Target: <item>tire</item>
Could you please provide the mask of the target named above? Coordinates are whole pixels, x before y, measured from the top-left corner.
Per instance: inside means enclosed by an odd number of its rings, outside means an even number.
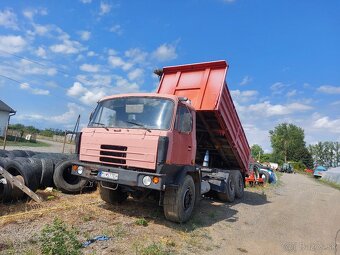
[[[7,171],[14,176],[21,176],[23,182],[28,188],[34,192],[38,189],[39,185],[36,178],[35,173],[31,166],[28,164],[24,164],[19,161],[15,160],[11,160],[6,166],[6,171]],[[26,196],[24,192],[15,192],[15,197],[11,194],[8,195],[7,199],[10,199],[15,200],[20,199]]]
[[[6,166],[9,162],[8,158],[6,157],[0,157],[0,166],[4,168],[6,168]]]
[[[0,157],[7,157],[7,151],[2,149],[0,149]]]
[[[54,173],[54,165],[52,160],[50,159],[39,159],[41,160],[42,168],[40,182],[40,187],[43,188],[50,187],[54,187],[53,177]]]
[[[236,171],[234,172],[232,172],[232,177],[234,178],[235,184],[235,197],[238,198],[242,198],[244,194],[244,179],[241,173],[242,172]]]
[[[68,161],[64,161],[57,166],[54,172],[53,177],[53,181],[56,187],[62,192],[71,194],[74,193],[79,193],[85,186],[87,182],[87,180],[71,174],[72,169],[72,160],[66,160]]]
[[[120,204],[127,200],[128,195],[127,193],[122,191],[120,186],[118,186],[116,190],[113,190],[102,187],[101,183],[99,186],[101,188],[99,189],[100,195],[102,200],[109,204]],[[110,186],[110,183],[103,182],[105,186]]]
[[[11,153],[14,157],[28,157],[28,154],[23,150],[12,150]]]
[[[188,221],[194,209],[196,193],[195,186],[193,179],[190,175],[186,175],[182,184],[177,189],[169,188],[165,191],[163,205],[164,214],[166,219],[174,222],[181,223]]]
[[[269,177],[270,177],[268,172],[264,171],[259,171],[259,174],[262,179],[262,175],[266,176],[265,177],[265,182],[263,183],[269,183]]]
[[[232,174],[229,174],[229,176],[225,184],[225,192],[217,192],[217,196],[219,200],[220,200],[223,202],[227,202],[231,203],[234,202],[235,198],[235,188],[236,184],[235,183],[235,179]]]

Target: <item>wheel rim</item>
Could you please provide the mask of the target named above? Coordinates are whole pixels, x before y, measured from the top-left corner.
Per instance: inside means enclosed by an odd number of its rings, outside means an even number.
[[[188,188],[185,193],[184,196],[184,201],[182,202],[184,202],[183,206],[184,204],[184,208],[187,212],[188,208],[189,210],[192,204],[192,199],[193,201],[192,196],[193,196],[192,192],[190,188]]]

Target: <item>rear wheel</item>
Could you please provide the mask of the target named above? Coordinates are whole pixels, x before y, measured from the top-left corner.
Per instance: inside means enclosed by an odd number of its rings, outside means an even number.
[[[123,202],[127,199],[128,195],[127,193],[122,191],[120,186],[117,186],[115,190],[105,188],[101,185],[99,185],[100,189],[99,188],[101,199],[104,201],[109,204],[119,204]],[[104,184],[105,186],[109,186],[111,184],[105,183]]]
[[[225,192],[218,192],[217,195],[218,199],[224,202],[233,202],[235,199],[235,178],[233,178],[232,174],[229,174],[229,176],[226,182]]]
[[[186,175],[183,182],[177,189],[169,188],[165,191],[163,207],[165,218],[171,221],[181,223],[186,222],[190,217],[194,208],[196,195],[195,186],[193,179],[190,175]]]
[[[244,194],[244,180],[242,175],[241,172],[237,171],[233,173],[233,177],[235,180],[235,197],[238,198],[242,198]]]

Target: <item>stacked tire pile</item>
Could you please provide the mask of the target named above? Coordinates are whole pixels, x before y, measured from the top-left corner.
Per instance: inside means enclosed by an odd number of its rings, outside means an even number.
[[[76,154],[46,153],[41,153],[24,150],[14,150],[12,151],[0,150],[0,166],[2,167],[34,192],[39,189],[44,189],[47,187],[55,187],[65,193],[78,193],[86,186],[87,181],[71,174],[72,160],[78,159]],[[0,175],[0,201],[6,203],[22,199],[26,197],[24,193],[13,185]]]

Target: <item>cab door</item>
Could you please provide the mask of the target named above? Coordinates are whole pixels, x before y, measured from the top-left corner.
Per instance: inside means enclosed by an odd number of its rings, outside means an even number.
[[[184,165],[192,165],[194,161],[196,148],[194,148],[195,144],[193,144],[193,138],[196,136],[193,136],[193,116],[191,112],[188,107],[183,104],[179,104],[177,110],[174,130],[173,137],[172,160],[171,160],[173,164]]]

